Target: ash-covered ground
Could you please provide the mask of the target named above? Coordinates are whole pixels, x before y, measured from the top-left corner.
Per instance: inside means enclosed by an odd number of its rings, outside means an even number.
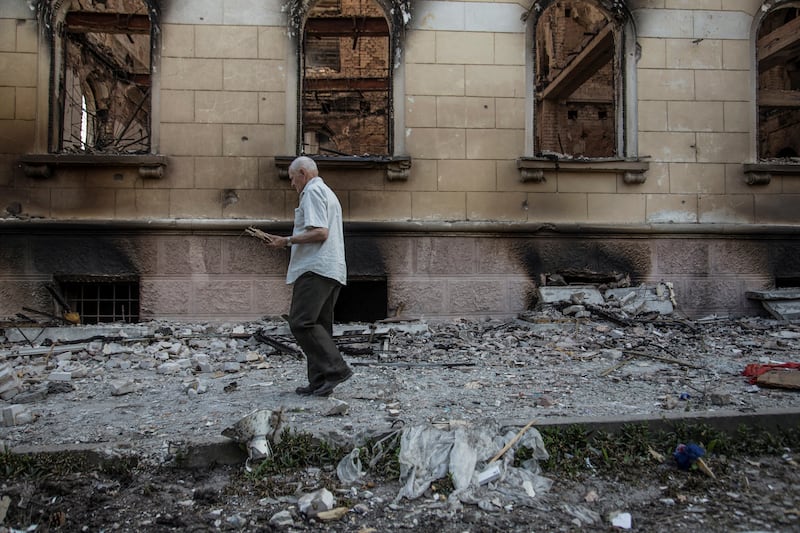
[[[17,473],[0,483],[0,530],[61,531],[422,531],[607,531],[614,527],[645,531],[795,531],[800,517],[800,475],[790,447],[771,455],[729,458],[715,454],[708,459],[717,477],[677,469],[668,458],[597,472],[589,460],[575,476],[561,477],[545,470],[553,486],[526,497],[524,486],[512,486],[512,500],[490,495],[473,503],[452,505],[436,481],[417,498],[398,498],[403,486],[398,480],[367,476],[354,485],[342,484],[334,463],[314,466],[262,480],[248,477],[243,464],[175,469],[175,453],[193,443],[227,442],[221,432],[255,410],[281,411],[284,428],[312,434],[350,448],[370,436],[386,434],[404,427],[469,428],[473,435],[503,427],[515,432],[533,420],[535,425],[566,419],[579,422],[609,417],[687,416],[712,412],[757,413],[798,407],[798,390],[755,386],[742,373],[747,365],[797,361],[800,334],[797,324],[762,318],[683,320],[671,317],[619,321],[595,315],[575,320],[552,309],[508,319],[392,322],[338,325],[335,337],[356,375],[327,398],[297,396],[293,389],[305,383],[305,363],[284,323],[278,321],[220,324],[185,324],[162,322],[57,328],[7,323],[0,348],[1,445],[18,451],[92,448],[110,457],[136,456],[134,468],[119,467],[55,476],[33,467],[34,476]],[[336,518],[316,519],[301,511],[302,497],[329,488],[341,513]]]
[[[6,410],[14,405],[15,420],[0,429],[0,439],[8,447],[48,447],[79,444],[128,449],[159,462],[172,443],[224,441],[222,431],[255,409],[283,410],[283,426],[333,439],[339,443],[356,442],[365,434],[382,432],[402,425],[492,421],[508,426],[563,417],[585,418],[727,411],[748,412],[762,409],[799,407],[797,390],[754,386],[741,374],[748,364],[783,362],[799,359],[800,329],[799,325],[763,318],[679,320],[666,317],[621,325],[601,318],[571,319],[554,312],[541,312],[508,319],[337,325],[335,338],[356,375],[327,398],[297,396],[294,388],[306,384],[305,362],[285,324],[269,320],[239,324],[200,324],[152,323],[59,328],[5,327],[6,339],[0,347],[0,368],[13,370],[19,383],[0,405]]]

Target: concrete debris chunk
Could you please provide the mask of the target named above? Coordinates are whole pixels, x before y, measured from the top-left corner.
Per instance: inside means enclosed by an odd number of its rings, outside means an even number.
[[[127,379],[125,380],[115,380],[110,383],[112,396],[120,396],[136,392],[137,386],[134,380]]]
[[[2,365],[0,368],[0,399],[7,400],[14,398],[21,390],[22,384],[17,376],[16,372],[8,365]]]
[[[618,288],[605,290],[604,296],[607,302],[618,302],[622,310],[631,315],[645,314],[654,312],[663,315],[671,315],[674,311],[674,294],[670,284],[660,283],[653,286],[641,285],[637,287]]]
[[[581,305],[570,305],[572,306],[565,307],[562,311],[562,313],[569,316],[570,315],[575,315],[586,310],[585,306]]]
[[[333,495],[329,490],[323,488],[313,492],[305,494],[298,499],[298,510],[309,518],[315,518],[319,513],[332,510],[336,506],[336,501]]]
[[[175,374],[180,373],[181,367],[178,363],[174,362],[166,362],[158,366],[157,372],[160,374]]]
[[[2,414],[1,419],[4,427],[8,427],[25,424],[29,423],[33,421],[33,416],[24,405],[17,404],[13,404],[2,408]]]
[[[329,398],[330,405],[329,409],[325,412],[325,416],[341,416],[347,414],[349,408],[349,404],[345,401],[334,398]]]
[[[22,404],[34,403],[45,399],[48,393],[49,384],[41,384],[18,394],[13,398],[15,403]]]
[[[205,394],[208,390],[208,382],[204,380],[195,379],[185,385],[185,390],[189,396],[195,396],[201,394]]]
[[[747,298],[755,300],[761,301],[763,307],[774,317],[779,320],[787,321],[800,319],[800,289],[796,288],[779,288],[779,289],[756,291],[747,291],[745,294]]]
[[[271,526],[284,528],[294,527],[294,521],[291,512],[287,510],[284,510],[274,514],[270,519],[269,523]]]
[[[603,305],[605,301],[599,289],[593,286],[587,285],[580,285],[576,286],[543,286],[537,288],[537,303],[542,304],[567,303],[567,304],[586,303],[597,305]]]
[[[222,371],[228,373],[236,373],[241,371],[241,363],[233,361],[229,361],[224,363],[223,364]]]
[[[236,361],[240,363],[246,363],[258,361],[262,358],[257,352],[253,351],[248,351],[246,352],[241,352],[237,353],[236,357]]]

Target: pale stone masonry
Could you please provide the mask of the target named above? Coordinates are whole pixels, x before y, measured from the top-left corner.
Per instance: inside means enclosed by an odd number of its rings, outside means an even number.
[[[533,19],[531,1],[411,1],[410,17],[394,62],[394,156],[409,156],[412,164],[405,179],[390,180],[382,167],[323,168],[323,175],[341,200],[348,229],[348,258],[352,280],[386,278],[389,308],[420,316],[511,315],[525,309],[542,273],[563,269],[624,270],[637,282],[674,281],[683,309],[690,314],[757,312],[743,292],[769,287],[782,280],[799,280],[800,164],[789,165],[757,184],[748,184],[754,173],[743,165],[758,163],[756,32],[765,12],[787,2],[750,0],[631,0],[624,2],[635,37],[623,83],[631,97],[624,110],[627,158],[647,165],[641,182],[632,181],[620,167],[545,166],[540,180],[524,179],[517,160],[535,157]],[[59,126],[52,124],[51,44],[26,0],[0,2],[0,211],[0,317],[12,316],[32,298],[43,309],[53,306],[39,284],[60,275],[138,275],[142,317],[201,318],[248,318],[285,313],[290,293],[283,283],[286,257],[268,252],[241,234],[249,224],[287,232],[297,200],[275,157],[297,155],[298,37],[280,0],[137,1],[143,8],[162,4],[157,20],[150,100],[152,154],[167,157],[161,177],[143,177],[136,165],[52,165],[47,176],[32,175],[24,157],[51,152]]]

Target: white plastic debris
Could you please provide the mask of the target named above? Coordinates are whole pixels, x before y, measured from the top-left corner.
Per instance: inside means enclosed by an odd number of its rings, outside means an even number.
[[[490,422],[473,427],[457,426],[452,430],[444,430],[425,425],[411,426],[403,430],[399,455],[401,488],[395,500],[418,498],[429,488],[432,482],[445,476],[449,473],[455,489],[447,499],[452,508],[461,503],[467,503],[502,508],[508,505],[529,503],[532,494],[539,494],[548,491],[553,481],[539,475],[538,461],[549,458],[538,430],[531,428],[520,437],[512,430],[501,433],[494,422]],[[515,449],[518,445],[531,449],[534,461],[527,461],[520,467],[513,466]],[[497,453],[514,441],[502,456],[493,461]]]
[[[350,485],[358,482],[365,473],[362,468],[362,464],[359,456],[360,450],[357,446],[339,462],[337,466],[337,475],[340,481],[345,485]]]
[[[280,431],[282,422],[282,412],[260,409],[252,412],[241,419],[232,426],[223,430],[222,435],[247,445],[249,461],[261,460],[271,457],[272,453],[269,441],[274,442]]]

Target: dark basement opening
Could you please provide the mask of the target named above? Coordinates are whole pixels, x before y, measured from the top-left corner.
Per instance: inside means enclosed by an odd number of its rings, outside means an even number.
[[[776,277],[775,282],[775,288],[800,288],[800,276],[795,277]]]
[[[110,323],[114,322],[135,323],[139,322],[140,304],[140,284],[137,276],[107,276],[99,275],[65,276],[61,275],[55,278],[67,303],[73,311],[78,313],[82,324]]]
[[[388,298],[388,285],[385,276],[375,278],[349,278],[346,286],[342,288],[334,310],[334,315],[336,323],[357,322],[373,322],[387,318]]]

